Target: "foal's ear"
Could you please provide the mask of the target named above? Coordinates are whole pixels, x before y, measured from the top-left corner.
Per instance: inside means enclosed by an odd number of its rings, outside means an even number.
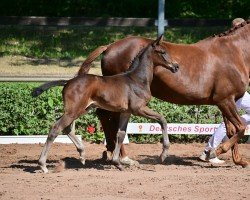
[[[152,46],[155,46],[161,44],[163,40],[163,36],[164,38],[163,34],[159,36],[152,44]]]

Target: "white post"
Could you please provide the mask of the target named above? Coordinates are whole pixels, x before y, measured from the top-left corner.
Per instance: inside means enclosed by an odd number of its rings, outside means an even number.
[[[165,18],[165,0],[158,0],[158,37],[163,34],[164,34]]]

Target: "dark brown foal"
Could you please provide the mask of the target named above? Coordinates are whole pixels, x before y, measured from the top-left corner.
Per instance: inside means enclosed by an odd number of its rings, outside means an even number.
[[[60,131],[64,131],[72,140],[76,146],[80,154],[80,159],[83,164],[85,162],[83,145],[76,138],[72,131],[72,123],[82,115],[86,114],[91,107],[96,107],[115,112],[120,112],[119,125],[116,141],[116,145],[112,159],[113,163],[120,169],[122,169],[119,159],[120,148],[126,133],[126,128],[131,114],[141,116],[155,120],[159,122],[162,128],[163,138],[163,150],[160,157],[162,161],[166,158],[170,143],[167,133],[167,124],[165,118],[160,114],[148,108],[147,104],[151,98],[150,86],[153,78],[153,61],[166,68],[171,68],[175,72],[178,68],[177,64],[171,60],[169,56],[166,52],[160,45],[163,37],[160,37],[151,43],[138,54],[129,70],[124,73],[112,76],[99,76],[87,74],[76,77],[68,81],[65,81],[66,84],[63,90],[64,112],[62,116],[53,126],[49,134],[45,145],[43,149],[39,161],[40,168],[46,173],[48,171],[46,164],[47,155],[52,143],[59,133]],[[40,92],[44,91],[44,87],[42,86],[35,90]]]

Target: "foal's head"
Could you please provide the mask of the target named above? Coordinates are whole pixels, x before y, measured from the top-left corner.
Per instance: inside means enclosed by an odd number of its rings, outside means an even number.
[[[178,63],[172,60],[170,56],[166,51],[161,45],[161,44],[163,40],[163,35],[161,35],[161,36],[154,41],[153,41],[151,45],[153,49],[154,53],[152,55],[152,59],[155,67],[156,66],[162,66],[168,69],[172,72],[174,73],[178,71],[179,67]]]

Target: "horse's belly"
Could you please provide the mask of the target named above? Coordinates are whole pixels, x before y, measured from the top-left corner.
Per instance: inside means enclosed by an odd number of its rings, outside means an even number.
[[[151,85],[151,88],[152,96],[168,102],[177,104],[186,105],[213,104],[212,100],[210,97],[210,93],[211,92],[202,90],[202,89],[190,84],[185,85],[179,84],[175,80],[171,78],[166,80],[167,79],[162,79],[155,77]]]

